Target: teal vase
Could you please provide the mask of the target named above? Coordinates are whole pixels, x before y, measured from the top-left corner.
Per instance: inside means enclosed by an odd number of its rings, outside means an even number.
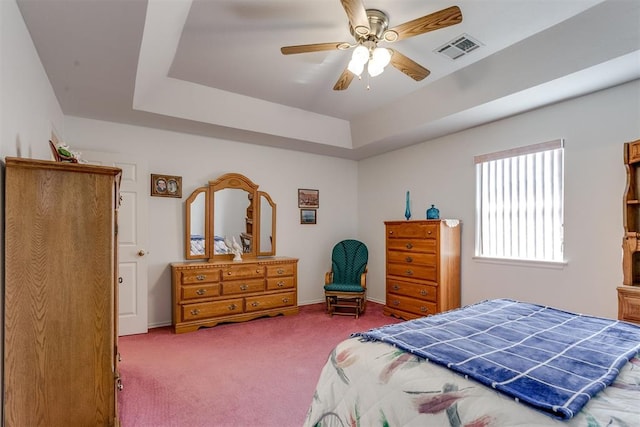
[[[410,193],[408,190],[406,193],[406,201],[405,216],[406,220],[409,220],[411,216],[410,205]]]
[[[431,208],[427,209],[426,214],[426,218],[429,219],[439,219],[439,211],[432,203]]]

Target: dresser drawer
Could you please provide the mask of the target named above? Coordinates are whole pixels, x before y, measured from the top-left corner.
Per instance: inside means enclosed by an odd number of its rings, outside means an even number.
[[[422,316],[431,315],[437,313],[437,305],[432,302],[421,300],[390,294],[388,293],[386,305],[390,308],[407,312]]]
[[[437,270],[435,266],[427,266],[413,265],[401,264],[387,263],[387,274],[391,276],[396,276],[410,279],[436,281],[437,279]]]
[[[437,253],[437,240],[431,239],[391,239],[391,238],[387,240],[387,249],[390,251],[416,252],[427,253]]]
[[[438,232],[439,222],[433,223],[426,223],[422,222],[418,223],[406,222],[407,223],[395,224],[391,224],[387,226],[387,237],[391,239],[400,238],[429,238],[436,239]]]
[[[424,265],[436,267],[437,263],[437,257],[435,253],[429,254],[421,253],[417,253],[394,251],[389,251],[387,255],[387,261],[389,262],[408,265]]]
[[[273,277],[267,279],[267,289],[270,290],[287,289],[295,287],[294,277],[288,276],[290,277]]]
[[[202,283],[204,284],[189,285],[185,285],[181,287],[181,300],[197,299],[218,296],[220,295],[220,287],[219,283]]]
[[[196,270],[187,270],[181,272],[181,283],[184,284],[205,283],[218,282],[220,279],[220,269],[198,269]]]
[[[267,273],[267,277],[290,276],[294,276],[294,270],[295,264],[279,264],[277,265],[266,265]]]
[[[437,301],[437,286],[424,284],[412,283],[391,279],[387,279],[387,292],[393,294],[415,298],[436,303]]]
[[[291,306],[296,304],[294,292],[289,292],[285,293],[265,295],[246,298],[246,311],[248,312]]]
[[[245,293],[260,292],[265,290],[265,279],[252,279],[249,280],[223,281],[222,286],[222,294],[225,295],[241,294]]]
[[[634,286],[623,286],[618,288],[618,319],[621,320],[640,324],[640,287]]]
[[[256,264],[251,264],[247,265],[231,265],[223,268],[222,273],[222,281],[230,280],[234,280],[248,278],[260,278],[264,277],[264,266]]]
[[[217,301],[201,303],[187,304],[181,306],[182,314],[182,321],[186,321],[204,319],[212,317],[223,316],[234,314],[238,314],[243,312],[243,299],[240,298],[221,301]]]

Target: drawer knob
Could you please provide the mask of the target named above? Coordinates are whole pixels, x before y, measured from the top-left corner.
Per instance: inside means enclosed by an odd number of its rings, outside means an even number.
[[[428,291],[424,289],[423,288],[420,292],[420,295],[424,296],[428,295]]]
[[[279,281],[277,284],[278,287],[284,287],[285,284],[284,281]]]
[[[247,284],[243,284],[240,286],[240,290],[245,291],[249,288]]]
[[[429,312],[428,311],[427,307],[423,306],[421,306],[420,309],[421,312],[425,313]]]
[[[205,275],[199,274],[201,275],[197,275],[196,278],[198,281],[202,281],[206,279],[206,275]]]
[[[396,291],[400,289],[400,286],[396,284],[395,284],[392,286],[393,290],[397,290]]]
[[[427,232],[428,235],[432,234],[432,232],[433,231],[429,230]]]
[[[256,273],[258,274],[262,273],[260,269],[256,269]]]
[[[206,294],[206,290],[204,289],[198,289],[196,292],[196,294],[201,296],[202,295]]]
[[[289,302],[289,298],[286,298],[286,297],[282,299],[283,304],[284,303],[288,303]]]
[[[391,303],[395,306],[399,306],[400,305],[400,301],[399,300],[395,300]]]
[[[118,377],[116,381],[116,386],[118,391],[122,391],[124,387],[122,381],[120,377]]]
[[[390,232],[389,230],[389,234],[392,235],[395,233],[391,230]]]
[[[413,275],[413,271],[411,269],[407,269],[406,271],[406,275],[411,276]]]
[[[228,307],[229,310],[232,311],[236,310],[237,306],[236,304],[230,304]]]
[[[280,268],[277,270],[277,274],[281,275],[285,273],[284,269]]]
[[[257,307],[259,306],[259,302],[255,301],[251,303],[252,307]]]
[[[410,256],[407,256],[405,259],[406,262],[411,263],[413,260],[414,259]]]
[[[200,314],[200,310],[198,309],[192,309],[190,312],[190,314],[195,316],[196,315]]]
[[[407,243],[406,246],[407,249],[412,249],[413,247],[414,246],[410,243]]]

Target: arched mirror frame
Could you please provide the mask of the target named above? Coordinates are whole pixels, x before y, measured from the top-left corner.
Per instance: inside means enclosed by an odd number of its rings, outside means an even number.
[[[254,258],[258,256],[274,256],[276,252],[276,205],[267,192],[258,191],[258,186],[245,176],[237,173],[227,173],[215,180],[209,181],[208,186],[198,188],[185,200],[185,258],[189,260],[206,259],[210,261],[233,259],[233,254],[215,254],[215,247],[214,238],[216,231],[214,225],[216,192],[225,189],[238,189],[247,191],[251,205],[253,213],[253,226],[251,250],[241,255],[247,258]],[[193,214],[192,209],[193,203],[201,193],[205,193],[205,209],[204,216],[205,231],[204,254],[191,254],[191,219]],[[262,220],[269,222],[269,218],[262,218],[261,203],[263,197],[271,209],[270,223],[271,227],[270,241],[271,251],[262,250],[260,241],[261,231],[261,224]]]
[[[258,200],[256,204],[258,211],[255,217],[259,218],[259,223],[258,232],[259,230],[258,242],[259,246],[256,245],[258,256],[270,256],[275,255],[276,251],[276,205],[271,198],[268,193],[262,191],[258,191]],[[269,214],[262,211],[262,201],[263,197],[271,209],[270,226],[270,231],[269,236],[263,236],[263,227],[265,223],[269,222],[269,218],[262,216]],[[271,250],[269,251],[261,251],[264,244],[263,239],[269,238]]]
[[[195,190],[192,193],[185,201],[186,212],[185,219],[185,259],[208,259],[210,255],[211,245],[208,237],[211,227],[210,221],[212,217],[210,209],[210,205],[209,187],[200,187]],[[197,213],[192,207],[200,195],[204,195],[204,202],[200,203],[203,216],[202,220],[204,227],[202,234],[204,241],[204,250],[202,254],[192,254],[192,240],[193,236],[192,223],[192,215]]]
[[[214,222],[216,207],[216,192],[227,189],[233,189],[246,191],[248,196],[247,201],[251,201],[246,205],[253,212],[252,216],[256,218],[259,213],[256,206],[258,198],[258,186],[245,176],[237,173],[229,173],[221,176],[217,179],[209,182],[209,186],[211,197],[211,213],[210,217],[211,221],[211,232],[208,241],[214,242],[214,237],[216,233]],[[252,218],[252,240],[250,250],[242,253],[242,257],[255,258],[257,255],[257,245],[259,245],[259,222]],[[210,255],[210,261],[233,258],[233,254],[216,254],[214,248],[211,248]],[[246,212],[240,213],[244,216]]]

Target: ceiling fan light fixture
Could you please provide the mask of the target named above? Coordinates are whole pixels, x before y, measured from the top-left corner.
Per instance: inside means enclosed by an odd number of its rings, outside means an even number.
[[[375,77],[379,75],[384,71],[384,67],[381,66],[374,61],[369,61],[367,69],[368,73],[371,77]]]
[[[351,72],[359,77],[362,73],[364,69],[364,64],[366,63],[359,62],[353,59],[349,62],[347,69]]]
[[[358,62],[359,63],[363,65],[369,60],[369,49],[366,47],[362,45],[358,45],[354,50],[353,54],[352,55],[352,61]]]
[[[373,51],[371,57],[371,61],[382,68],[386,67],[389,63],[391,58],[391,54],[388,49],[384,48],[376,47]]]

